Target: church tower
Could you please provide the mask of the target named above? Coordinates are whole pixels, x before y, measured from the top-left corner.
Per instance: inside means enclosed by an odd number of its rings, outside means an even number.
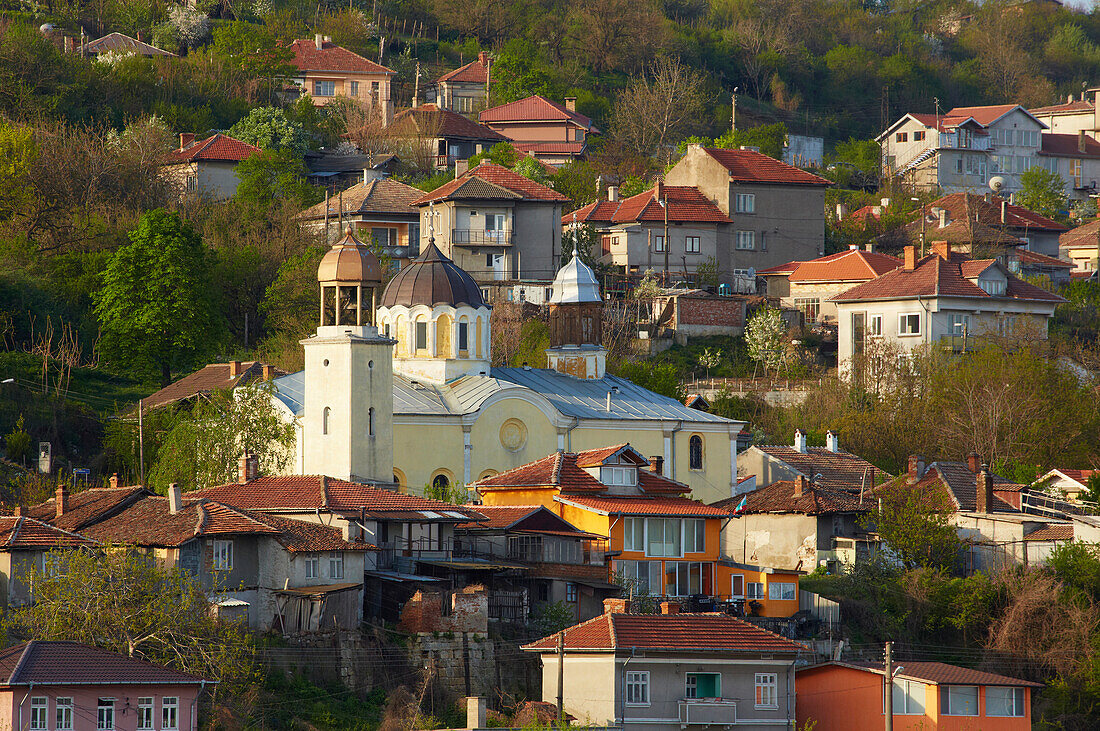
[[[555,279],[549,304],[550,348],[546,351],[549,368],[582,379],[598,379],[604,377],[606,365],[606,351],[602,346],[602,307],[599,286],[593,271],[575,255],[571,261],[559,271]]]
[[[350,226],[321,260],[317,275],[320,287],[320,324],[315,335],[302,341],[305,357],[304,412],[303,428],[304,450],[303,472],[354,481],[391,482],[393,478],[393,381],[391,357],[393,341],[380,335],[373,324],[376,293],[382,283],[379,259],[353,235]]]

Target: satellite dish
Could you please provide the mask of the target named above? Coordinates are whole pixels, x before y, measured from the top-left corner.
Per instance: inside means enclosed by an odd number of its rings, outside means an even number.
[[[988,184],[991,190],[995,192],[1000,192],[1004,187],[1006,183],[1005,179],[1000,176],[995,176],[990,179]]]

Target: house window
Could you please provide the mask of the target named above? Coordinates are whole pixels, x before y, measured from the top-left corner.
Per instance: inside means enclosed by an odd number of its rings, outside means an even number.
[[[319,80],[315,80],[313,84],[313,96],[330,97],[335,95],[335,81],[331,80],[323,81]]]
[[[685,697],[689,699],[708,698],[721,698],[721,675],[717,673],[686,673]]]
[[[377,96],[380,90],[380,82],[374,80],[371,84],[371,90],[372,96],[378,97]]]
[[[1035,147],[1039,147],[1039,131],[1035,130],[1018,130],[1018,143],[1020,146]]]
[[[922,130],[914,131],[913,136],[913,141],[917,142],[925,140],[926,136],[926,132]]]
[[[349,95],[352,97],[359,97],[359,81],[349,81]]]
[[[659,252],[665,252],[664,240],[664,236],[663,235],[659,236],[653,236],[654,247],[654,251]]]
[[[665,594],[683,597],[704,593],[704,573],[709,575],[709,571],[704,572],[705,566],[709,568],[709,564],[704,564],[700,562],[687,562],[681,561],[677,562],[665,561]]]
[[[97,706],[97,731],[113,731],[115,728],[115,709],[114,707],[115,699],[111,698],[99,698]]]
[[[213,571],[230,571],[233,567],[233,542],[230,540],[215,540],[213,543]]]
[[[614,561],[613,566],[614,572],[621,574],[624,579],[633,582],[635,594],[647,595],[661,593],[661,561]]]
[[[759,231],[759,249],[762,251],[766,251],[768,247],[767,236],[767,231]]]
[[[337,553],[329,557],[330,579],[344,579],[344,558],[343,553]]]
[[[415,350],[423,350],[427,348],[427,322],[420,321],[415,323]]]
[[[967,314],[951,314],[950,319],[951,335],[962,335],[973,332],[970,327],[970,316]]]
[[[686,552],[703,553],[706,549],[705,520],[699,519],[687,519],[683,521],[685,536],[684,540]]]
[[[820,314],[820,299],[816,297],[811,298],[795,298],[794,301],[795,308],[801,312],[806,322],[816,322]]]
[[[899,314],[898,335],[916,335],[920,334],[920,323],[921,319],[919,313]]]
[[[689,469],[696,470],[703,470],[703,442],[701,436],[697,435],[692,435],[689,440]]]
[[[748,582],[746,585],[745,597],[749,600],[761,600],[765,598],[764,585],[762,582]]]
[[[991,296],[1002,296],[1005,294],[1006,284],[1004,280],[995,280],[979,279],[978,284],[981,289]]]
[[[468,323],[463,322],[458,324],[458,351],[464,351],[468,350]]]
[[[198,177],[194,175],[188,175],[185,179],[185,186],[187,191],[192,193],[197,192],[198,188]]]
[[[792,600],[796,599],[795,584],[787,582],[769,582],[768,587],[768,595],[770,600]]]
[[[920,682],[908,680],[894,680],[893,685],[893,714],[898,715],[924,715],[925,711],[926,686]]]
[[[633,467],[611,466],[601,467],[601,480],[605,485],[624,486],[634,486],[637,482],[637,468]]]
[[[138,697],[137,720],[137,729],[141,730],[154,729],[154,697]]]
[[[1079,159],[1071,159],[1069,165],[1069,170],[1071,178],[1072,178],[1074,187],[1080,187],[1082,176],[1082,161]]]
[[[882,325],[883,319],[882,315],[870,315],[868,319],[868,324],[866,334],[869,336],[882,336]]]
[[[955,159],[955,174],[963,174],[963,160],[961,156]]]
[[[649,705],[649,671],[628,671],[626,674],[626,699],[625,701],[627,705]]]
[[[331,411],[331,407],[324,407],[322,415],[322,434],[326,436],[329,432],[329,424]]]
[[[58,731],[72,731],[73,727],[73,713],[74,707],[73,698],[69,697],[59,697],[55,699],[55,711],[56,727]]]
[[[630,551],[644,551],[644,518],[624,518],[624,533],[623,550]]]
[[[735,212],[749,214],[754,213],[755,207],[755,194],[743,193],[737,193],[735,196]]]
[[[319,557],[314,555],[305,557],[305,575],[307,579],[315,579],[319,577]]]
[[[682,528],[681,521],[676,519],[651,518],[646,521],[646,555],[657,557],[677,557],[682,556],[681,532]]]
[[[905,132],[897,132],[896,135],[896,142],[900,143],[904,143],[908,141],[908,134]]]
[[[1025,692],[1023,688],[1017,687],[987,686],[985,691],[986,703],[986,716],[995,717],[1022,717],[1026,714],[1024,708],[1025,698]]]
[[[736,248],[739,250],[753,250],[755,247],[755,231],[736,231]]]
[[[777,680],[777,675],[773,673],[755,673],[755,707],[758,709],[774,709],[778,708]]]
[[[30,729],[47,729],[48,717],[48,699],[45,697],[34,697],[30,699]]]
[[[978,686],[955,686],[947,685],[941,687],[941,710],[944,715],[957,716],[978,716]]]
[[[578,603],[578,589],[576,584],[569,581],[566,585],[566,601],[570,603]]]
[[[161,702],[162,718],[162,723],[161,728],[165,730],[171,730],[178,729],[178,709],[179,701],[178,697],[163,697]]]
[[[743,598],[745,595],[744,576],[740,575],[731,575],[731,596]]]
[[[700,236],[686,236],[686,253],[700,253]]]

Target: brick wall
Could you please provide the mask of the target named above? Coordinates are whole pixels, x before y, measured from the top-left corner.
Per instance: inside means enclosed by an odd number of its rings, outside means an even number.
[[[723,297],[711,297],[699,298],[682,296],[677,299],[676,319],[674,326],[678,332],[698,335],[739,334],[743,331],[745,304],[743,300]]]
[[[404,631],[416,633],[455,632],[466,632],[486,634],[488,629],[488,594],[482,585],[470,585],[450,596],[450,616],[443,616],[443,596],[440,592],[419,590],[404,604],[398,626]]]

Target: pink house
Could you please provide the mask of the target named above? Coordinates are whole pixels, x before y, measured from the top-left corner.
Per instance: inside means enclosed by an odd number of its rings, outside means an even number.
[[[197,699],[207,681],[169,668],[74,642],[35,640],[0,650],[0,728],[69,731],[137,731],[145,729],[161,731],[194,731],[197,727]]]

